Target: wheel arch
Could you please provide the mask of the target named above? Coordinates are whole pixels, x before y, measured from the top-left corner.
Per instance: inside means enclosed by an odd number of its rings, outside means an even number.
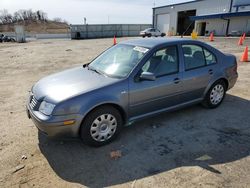
[[[221,80],[225,82],[224,83],[226,84],[226,91],[227,91],[229,86],[229,82],[226,78],[222,78],[218,80],[217,81]]]
[[[114,108],[119,111],[119,114],[120,112],[122,118],[123,124],[125,124],[127,120],[127,114],[125,110],[126,109],[124,109],[119,105],[115,103],[104,103],[100,104],[96,106],[95,106],[89,110],[89,111],[85,113],[84,117],[81,122],[81,126],[80,124],[81,127],[83,123],[88,115],[95,110],[102,107],[106,106],[110,106]]]
[[[224,81],[225,85],[226,83],[226,92],[228,90],[229,82],[225,77],[221,77],[221,78],[215,80],[211,82],[210,83],[207,87],[204,93],[204,97],[205,97],[207,93],[213,84],[221,80]]]

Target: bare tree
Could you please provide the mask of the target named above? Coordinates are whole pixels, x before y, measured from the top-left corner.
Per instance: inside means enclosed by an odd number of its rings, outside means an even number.
[[[36,12],[39,12],[40,18],[39,20],[43,21],[47,21],[48,19],[47,14],[41,10],[40,10]]]
[[[13,22],[16,22],[23,21],[22,15],[21,15],[19,11],[18,11],[14,13],[13,18]]]
[[[2,9],[4,10],[0,10],[0,24],[4,24],[15,23],[25,21],[43,21],[45,22],[49,20],[46,13],[41,10],[35,11],[34,12],[30,9],[26,10],[22,9],[17,11],[13,13],[13,15],[9,13],[8,12],[6,9]],[[57,22],[66,23],[67,23],[64,19],[64,21],[60,18],[54,18],[53,20]]]
[[[57,17],[53,19],[53,21],[58,22],[63,22],[63,20],[61,18]]]
[[[11,14],[10,15],[6,9],[2,10],[0,10],[0,22],[3,24],[13,23],[13,18]]]

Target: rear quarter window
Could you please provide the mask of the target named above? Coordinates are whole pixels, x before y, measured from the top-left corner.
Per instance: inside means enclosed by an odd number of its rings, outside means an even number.
[[[206,61],[207,66],[208,65],[217,63],[217,61],[215,55],[211,52],[205,49],[204,48],[204,53]]]

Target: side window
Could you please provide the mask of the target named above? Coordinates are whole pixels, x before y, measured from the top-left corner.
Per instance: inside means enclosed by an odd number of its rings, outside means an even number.
[[[170,47],[164,48],[155,52],[152,57],[151,56],[147,62],[146,62],[142,68],[142,71],[145,72],[150,72],[154,73],[156,77],[158,77],[170,74],[177,73],[179,64],[178,59],[177,47],[176,46],[172,46]]]
[[[204,55],[204,53],[202,47],[195,45],[182,45],[183,52],[185,64],[185,69],[188,70],[193,69],[204,66],[206,65],[206,61]]]
[[[207,65],[213,64],[217,63],[215,55],[208,51],[209,50],[204,49],[204,53]]]

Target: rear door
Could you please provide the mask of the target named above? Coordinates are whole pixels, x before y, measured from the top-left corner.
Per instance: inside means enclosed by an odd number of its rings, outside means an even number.
[[[216,56],[211,52],[202,46],[201,46],[194,44],[183,44],[181,50],[182,48],[184,64],[183,81],[182,102],[186,102],[202,98],[206,88],[216,71],[217,63]]]
[[[146,62],[142,67],[138,75],[142,72],[149,72],[153,73],[156,77],[155,81],[141,80],[131,78],[129,82],[129,117],[144,115],[143,114],[149,113],[166,108],[179,104],[179,94],[181,90],[181,76],[179,72],[179,56],[177,46],[169,46],[164,48],[157,50]]]

